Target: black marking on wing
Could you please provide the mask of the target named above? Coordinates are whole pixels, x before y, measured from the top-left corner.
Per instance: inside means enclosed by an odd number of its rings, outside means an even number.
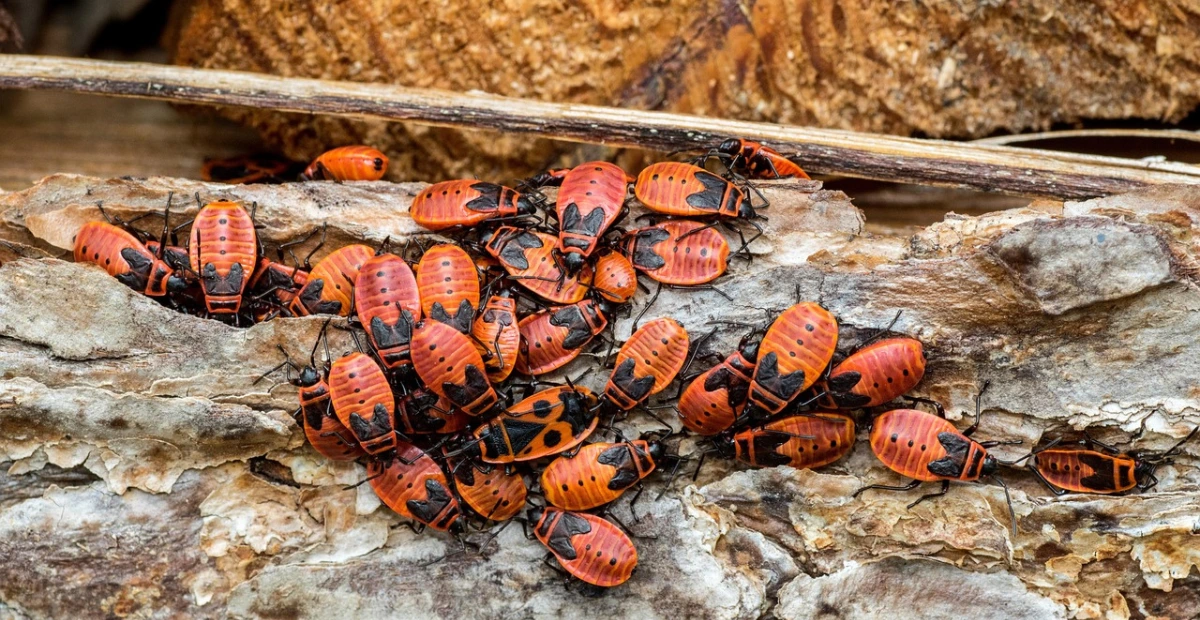
[[[928,464],[927,469],[933,474],[944,477],[959,477],[962,473],[967,455],[970,449],[970,441],[955,433],[945,431],[938,434],[938,440],[946,451],[947,455]]]
[[[755,379],[759,385],[774,395],[784,400],[790,400],[797,395],[804,383],[805,375],[803,369],[781,376],[778,369],[778,360],[776,352],[770,352],[759,361],[757,373]]]
[[[505,419],[504,424],[508,439],[512,447],[513,454],[520,454],[523,449],[527,447],[541,434],[547,425],[544,423],[510,419]]]
[[[339,314],[341,310],[342,305],[340,301],[321,300],[324,284],[324,280],[320,278],[314,280],[310,280],[301,293],[300,300],[303,306],[309,309],[309,312],[313,314]]]
[[[753,434],[753,448],[757,466],[779,466],[789,464],[792,459],[788,456],[777,452],[778,448],[792,438],[789,434],[775,431],[763,430]]]
[[[381,403],[377,403],[373,410],[373,416],[369,421],[356,412],[350,415],[351,430],[360,441],[364,441],[379,437],[393,430],[392,421],[385,406]]]
[[[374,341],[380,349],[389,349],[409,346],[411,339],[413,319],[411,312],[403,310],[400,316],[394,324],[388,325],[378,316],[372,318],[369,327]]]
[[[596,414],[587,407],[587,399],[581,394],[571,391],[560,392],[559,398],[563,405],[560,419],[570,425],[572,436],[578,439],[590,426]]]
[[[324,422],[329,413],[330,401],[328,398],[322,398],[318,403],[311,403],[302,407],[304,415],[305,422],[308,428],[315,430],[319,430],[323,428]]]
[[[503,187],[495,184],[484,182],[478,182],[471,185],[470,189],[480,192],[479,196],[467,202],[465,206],[469,210],[479,212],[494,212],[498,210],[499,206],[500,197]]]
[[[579,348],[588,342],[594,336],[579,306],[573,305],[564,307],[554,312],[549,319],[550,324],[557,327],[568,327],[568,332],[562,343],[563,348],[570,350]]]
[[[616,469],[613,476],[606,486],[611,490],[623,490],[634,484],[639,480],[636,467],[633,461],[629,444],[621,443],[604,450],[597,459],[600,464],[612,466]]]
[[[506,265],[514,269],[523,271],[529,269],[529,262],[525,255],[525,249],[510,239],[501,249],[499,257]]]
[[[636,401],[640,401],[648,395],[654,384],[654,377],[650,375],[636,379],[633,372],[636,365],[635,359],[629,358],[614,370],[611,379],[614,385],[621,389],[627,396]]]
[[[698,171],[693,174],[706,188],[690,195],[686,199],[687,204],[697,209],[715,211],[719,210],[729,184],[726,180],[714,174],[704,171]]]
[[[637,233],[635,239],[635,250],[631,260],[635,266],[648,270],[659,269],[666,264],[665,259],[654,250],[655,246],[671,237],[667,230],[660,228],[650,228]]]
[[[861,380],[861,373],[854,371],[847,371],[830,376],[827,382],[828,389],[833,392],[848,392],[854,388]]]
[[[457,405],[462,406],[468,405],[475,401],[492,387],[483,373],[475,364],[467,364],[464,370],[464,381],[462,385],[451,382],[443,382],[443,388],[448,399]]]
[[[408,422],[409,427],[415,432],[428,433],[436,432],[446,425],[447,419],[430,415],[429,411],[438,403],[438,396],[432,392],[423,390],[411,394],[400,401],[401,410]]]
[[[443,512],[453,499],[448,489],[441,483],[434,479],[427,479],[425,483],[426,495],[426,500],[409,499],[406,503],[407,508],[414,518],[424,523],[432,523],[437,516]]]
[[[547,546],[559,557],[566,560],[576,560],[577,554],[570,540],[575,536],[591,532],[591,525],[586,519],[569,512],[563,512],[547,541]]]
[[[136,275],[138,281],[142,284],[141,288],[144,289],[149,277],[152,267],[153,261],[140,252],[133,248],[126,247],[121,249],[120,254],[129,267],[132,273]]]
[[[1087,488],[1097,491],[1115,491],[1117,487],[1112,458],[1106,455],[1096,454],[1080,451],[1076,456],[1082,465],[1090,466],[1094,472],[1090,475],[1081,478],[1080,483]]]

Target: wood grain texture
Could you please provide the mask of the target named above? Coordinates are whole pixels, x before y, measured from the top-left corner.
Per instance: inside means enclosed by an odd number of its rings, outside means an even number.
[[[905,138],[584,105],[549,103],[477,93],[462,93],[391,86],[276,77],[238,72],[204,70],[146,64],[0,55],[0,87],[56,90],[214,105],[230,105],[286,111],[526,133],[574,141],[669,151],[705,149],[724,136],[736,135],[756,140],[793,155],[805,168],[815,172],[912,183],[944,185],[1031,196],[1066,198],[1094,197],[1154,184],[1200,182],[1200,168],[1181,163],[1137,161],[1077,154]]]

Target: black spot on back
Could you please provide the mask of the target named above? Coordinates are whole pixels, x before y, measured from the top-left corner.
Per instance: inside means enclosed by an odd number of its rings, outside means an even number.
[[[695,208],[704,210],[719,211],[729,183],[722,178],[706,171],[697,171],[693,175],[704,185],[705,189],[690,195],[686,198],[686,203]]]

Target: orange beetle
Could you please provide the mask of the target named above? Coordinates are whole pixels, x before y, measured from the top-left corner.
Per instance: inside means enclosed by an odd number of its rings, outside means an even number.
[[[835,462],[849,453],[855,442],[855,425],[853,419],[846,415],[833,412],[815,411],[809,413],[793,415],[778,419],[761,426],[744,430],[733,435],[730,446],[725,448],[734,458],[757,467],[767,467],[787,465],[797,468],[816,468]]]
[[[506,219],[535,213],[536,203],[531,198],[505,186],[474,180],[453,180],[432,184],[414,198],[410,208],[410,213],[414,221],[422,227],[435,231],[456,227],[469,227],[492,219]]]
[[[473,439],[452,455],[498,464],[535,460],[567,451],[582,443],[598,425],[597,399],[591,391],[581,387],[559,386],[540,391],[524,399],[505,412],[475,430]]]
[[[594,515],[564,511],[551,507],[534,507],[529,510],[527,520],[534,525],[534,534],[551,552],[567,572],[586,583],[601,587],[612,587],[627,582],[637,564],[637,552],[631,540],[616,526]]]
[[[736,138],[731,138],[721,143],[706,157],[715,156],[725,161],[730,170],[751,178],[766,179],[778,179],[792,177],[810,179],[809,175],[795,163],[775,150],[752,141]]]
[[[487,413],[498,401],[498,395],[487,379],[483,360],[470,338],[446,324],[426,319],[415,326],[411,346],[413,367],[427,387],[470,415],[477,416]]]
[[[881,340],[860,349],[835,366],[823,384],[828,395],[823,401],[825,406],[840,408],[872,407],[889,402],[908,392],[920,382],[924,375],[926,360],[921,342],[912,338],[901,337]]]
[[[98,265],[123,284],[148,296],[164,296],[171,289],[183,288],[183,283],[159,253],[150,250],[129,232],[106,222],[87,222],[73,238],[75,262],[86,262]],[[154,248],[161,249],[161,245],[156,243]]]
[[[1057,496],[1069,492],[1107,494],[1122,493],[1136,488],[1144,492],[1157,485],[1158,481],[1154,474],[1157,467],[1176,454],[1181,446],[1197,434],[1198,426],[1171,448],[1162,452],[1122,452],[1088,437],[1087,443],[1099,449],[1075,447],[1055,447],[1062,441],[1058,438],[1045,446],[1032,451],[1028,466],[1032,473]]]
[[[462,531],[461,509],[444,472],[431,456],[416,446],[406,442],[398,442],[395,457],[386,461],[373,459],[367,465],[367,480],[382,502],[397,513],[440,531]]]
[[[911,508],[925,500],[943,495],[948,491],[950,480],[965,481],[977,481],[983,476],[989,476],[1004,488],[1014,532],[1017,525],[1007,487],[996,474],[1000,461],[988,453],[987,449],[999,445],[1014,445],[1021,441],[1005,442],[998,441],[976,442],[969,438],[979,426],[982,393],[988,388],[986,384],[976,397],[975,422],[962,432],[944,418],[944,412],[940,404],[923,399],[911,399],[916,402],[927,402],[935,407],[937,415],[914,409],[896,409],[884,413],[874,420],[870,438],[871,449],[883,464],[900,475],[914,479],[906,486],[869,485],[854,491],[856,496],[869,489],[905,491],[915,488],[923,482],[942,481],[940,491],[924,495],[907,506]]]
[[[682,392],[678,402],[679,417],[686,428],[700,435],[715,435],[731,428],[746,406],[749,389],[757,358],[758,341],[753,339],[750,334],[742,340],[737,351],[696,377]]]
[[[396,398],[396,420],[397,430],[407,435],[422,434],[449,434],[465,429],[470,425],[470,416],[453,406],[449,401],[426,388],[421,387]]]
[[[354,437],[368,454],[377,455],[392,449],[396,446],[394,398],[387,377],[377,363],[369,356],[356,351],[333,362],[329,376],[329,387],[334,412],[343,426],[350,429]]]
[[[333,314],[341,316],[349,316],[354,293],[353,289],[362,265],[375,255],[373,250],[365,245],[355,244],[336,250],[317,263],[310,273],[307,282],[293,301],[290,308],[295,316],[306,316],[312,314]]]
[[[361,181],[375,181],[383,178],[386,173],[388,162],[387,156],[379,150],[366,146],[347,146],[332,149],[321,154],[306,168],[302,176],[302,180]]]
[[[592,289],[602,298],[608,301],[619,304],[629,303],[637,291],[637,274],[630,260],[622,254],[608,249],[597,251],[592,285]]]
[[[708,217],[753,219],[758,217],[751,203],[750,193],[719,176],[692,164],[677,162],[660,162],[649,166],[640,173],[634,188],[635,196],[650,210],[667,215],[685,217]]]
[[[315,356],[317,347],[324,339],[324,328],[321,335],[314,344],[307,367],[299,368],[287,357],[287,351],[279,347],[286,357],[283,365],[287,372],[287,381],[298,388],[300,407],[293,415],[302,427],[311,446],[320,454],[331,460],[354,460],[365,454],[351,433],[333,413],[328,382],[316,366]],[[260,377],[264,378],[278,367]],[[292,375],[293,370],[297,371],[296,376]]]
[[[573,457],[560,456],[548,465],[541,475],[541,487],[548,502],[557,507],[569,510],[588,510],[610,503],[619,497],[623,492],[651,474],[666,456],[666,446],[660,441],[639,440],[616,443],[596,443],[585,446]]]
[[[568,274],[578,273],[604,234],[622,215],[629,183],[633,180],[619,166],[603,161],[582,163],[561,176],[561,184],[556,200],[556,208],[559,225],[557,249],[561,254]]]
[[[778,413],[802,392],[814,384],[828,365],[836,349],[838,334],[837,322],[833,315],[816,303],[805,302],[794,305],[779,315],[771,325],[759,346],[758,359],[750,389],[749,402],[771,414]]]
[[[475,312],[480,302],[479,280],[474,261],[462,248],[451,244],[439,244],[427,249],[416,268],[416,278],[423,311],[426,317],[450,325],[465,335],[470,332]]]
[[[477,348],[485,361],[489,379],[497,383],[505,380],[511,374],[517,363],[521,340],[516,313],[516,302],[506,290],[491,296],[473,323],[472,334]]]
[[[549,302],[557,304],[573,304],[585,298],[593,273],[586,265],[577,276],[568,275],[561,265],[561,256],[555,248],[557,240],[554,236],[544,233],[526,230],[510,226],[502,226],[484,237],[487,252],[500,261],[509,275],[521,285]]]
[[[645,273],[653,279],[664,284],[683,286],[693,286],[711,282],[725,273],[728,265],[729,246],[724,236],[715,230],[698,222],[687,220],[668,220],[654,225],[636,229],[627,233],[620,241],[620,246],[633,267]]]
[[[537,312],[522,319],[518,325],[521,341],[516,365],[519,373],[535,376],[551,372],[560,368],[576,358],[593,338],[604,330],[608,324],[600,304],[591,300],[584,300],[575,304]]]
[[[369,340],[387,369],[393,370],[410,364],[410,345],[413,325],[422,319],[422,310],[417,283],[411,269],[403,259],[391,253],[380,253],[364,262],[358,272],[353,288],[354,306],[359,320],[367,334]]]
[[[662,391],[673,381],[682,368],[688,353],[689,341],[686,329],[676,320],[664,317],[648,322],[636,331],[622,346],[618,352],[613,370],[606,385],[605,394],[609,402],[621,410],[628,411],[642,403],[651,395]]]
[[[216,315],[237,314],[241,308],[244,292],[257,265],[258,243],[252,217],[238,202],[218,201],[203,205],[196,217],[192,227],[189,253],[192,271],[199,275],[208,311]]]

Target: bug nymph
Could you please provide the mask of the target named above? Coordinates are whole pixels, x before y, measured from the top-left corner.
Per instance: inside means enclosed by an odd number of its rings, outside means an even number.
[[[1106,494],[1124,493],[1135,488],[1145,492],[1157,485],[1156,469],[1178,453],[1179,448],[1197,433],[1198,427],[1169,449],[1161,452],[1145,451],[1129,451],[1124,453],[1111,446],[1088,437],[1082,442],[1083,446],[1061,446],[1061,438],[1054,440],[1047,445],[1033,450],[1025,458],[1029,459],[1027,466],[1037,479],[1058,496],[1068,492]]]

